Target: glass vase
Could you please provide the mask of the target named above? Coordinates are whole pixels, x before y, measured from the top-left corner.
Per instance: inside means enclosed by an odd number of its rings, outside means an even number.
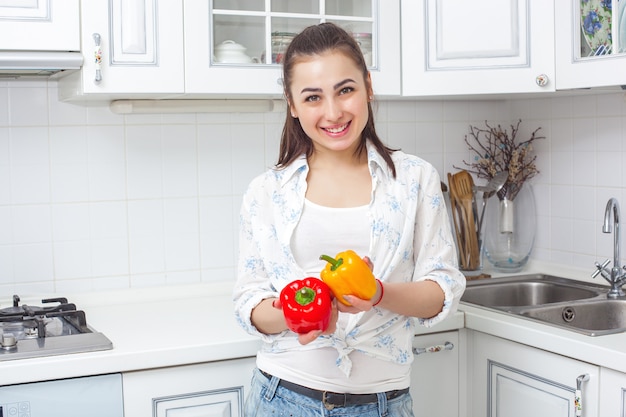
[[[484,256],[495,269],[502,272],[518,272],[522,270],[528,261],[533,249],[536,232],[536,209],[532,186],[528,184],[524,184],[512,200],[505,192],[491,198],[487,204],[484,222]]]

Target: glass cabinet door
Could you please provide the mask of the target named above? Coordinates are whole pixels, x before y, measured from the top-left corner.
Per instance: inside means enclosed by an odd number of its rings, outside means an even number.
[[[596,0],[580,0],[579,15],[580,28],[579,45],[579,59],[585,59],[607,55],[614,55],[626,52],[626,17],[623,16],[625,9],[626,1]]]
[[[273,0],[267,2],[263,0],[244,0],[237,2],[225,0],[213,0],[211,14],[212,53],[211,64],[231,66],[250,65],[280,65],[282,56],[292,38],[306,27],[326,21],[336,23],[352,33],[362,47],[369,65],[374,66],[372,46],[376,39],[373,11],[376,7],[377,0],[307,0],[303,1]]]
[[[556,13],[560,17],[555,20],[556,43],[557,89],[563,89],[626,85],[626,0],[562,0],[557,2],[557,10],[562,9],[568,13]]]
[[[371,72],[375,94],[379,96],[396,96],[400,94],[400,0],[394,0],[203,0],[184,0],[185,93],[208,97],[237,95],[242,98],[265,96],[279,97],[283,95],[281,74],[283,54],[294,36],[306,27],[323,22],[333,22],[346,29],[360,44]]]

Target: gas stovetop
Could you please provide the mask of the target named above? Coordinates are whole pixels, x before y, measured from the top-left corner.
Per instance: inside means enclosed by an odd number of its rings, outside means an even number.
[[[112,342],[101,333],[95,331],[87,324],[85,312],[77,309],[75,304],[69,303],[66,298],[54,298],[41,300],[43,307],[20,304],[20,296],[13,295],[13,306],[0,309],[0,361],[104,350],[112,349]]]

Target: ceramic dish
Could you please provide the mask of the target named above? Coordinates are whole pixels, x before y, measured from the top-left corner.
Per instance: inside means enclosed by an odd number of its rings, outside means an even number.
[[[580,4],[582,32],[585,40],[591,50],[590,55],[604,55],[611,53],[612,41],[611,28],[612,22],[612,13],[611,0],[581,0]]]

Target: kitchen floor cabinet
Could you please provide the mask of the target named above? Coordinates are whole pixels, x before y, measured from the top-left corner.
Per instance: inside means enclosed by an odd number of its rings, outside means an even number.
[[[549,92],[555,90],[554,37],[554,0],[484,0],[472,1],[426,0],[422,1],[402,0],[402,74],[403,96],[464,95]]]
[[[565,0],[556,0],[560,18],[556,20],[556,55],[557,89],[568,89],[626,85],[626,2],[622,1],[605,2],[595,1]]]
[[[124,407],[124,417],[243,417],[243,407],[256,361],[254,357],[246,358],[142,371],[123,373]]]
[[[80,51],[80,31],[79,0],[57,0],[41,1],[5,0],[0,2],[0,50],[47,51]]]
[[[591,417],[598,415],[600,378],[600,370],[598,366],[576,360],[511,341],[478,332],[468,331],[468,356],[470,360],[468,401],[472,416],[507,417],[570,417],[576,415],[575,396],[578,379],[588,375],[588,380],[581,382],[582,400],[582,416]]]
[[[626,417],[626,374],[613,370],[605,368],[601,368],[600,410],[598,416],[605,416]]]
[[[235,3],[226,1],[184,0],[185,39],[185,92],[196,95],[222,95],[226,97],[256,95],[282,96],[283,92],[280,61],[281,54],[287,46],[290,38],[307,26],[325,21],[331,21],[354,33],[371,63],[371,71],[375,92],[379,95],[400,95],[400,42],[399,19],[400,13],[398,0],[355,0],[345,1],[315,0],[308,2],[246,0]],[[232,57],[226,63],[215,50],[227,45],[238,50]]]
[[[415,357],[411,373],[411,394],[413,401],[413,408],[415,416],[459,416],[459,391],[465,387],[460,384],[459,374],[460,370],[459,363],[459,331],[454,331],[416,336],[413,343]]]
[[[61,100],[104,100],[112,98],[166,98],[181,95],[184,91],[184,68],[182,0],[172,0],[161,2],[154,0],[82,0],[81,5],[81,48],[84,58],[83,69],[59,80],[59,95]]]

